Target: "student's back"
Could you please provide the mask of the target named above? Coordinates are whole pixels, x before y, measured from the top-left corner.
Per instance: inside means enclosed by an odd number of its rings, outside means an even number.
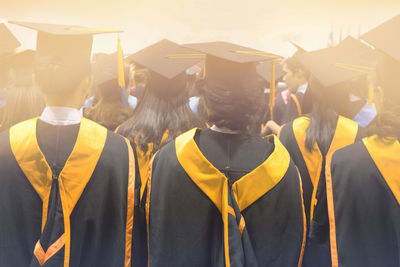
[[[31,119],[15,125],[0,134],[0,189],[1,203],[0,210],[2,214],[0,228],[1,243],[0,266],[129,266],[131,261],[132,229],[134,198],[134,157],[128,141],[97,124],[81,117],[79,109],[90,86],[90,50],[92,42],[91,30],[84,35],[76,36],[63,26],[40,24],[21,23],[21,25],[39,30],[35,68],[36,85],[44,94],[47,105],[40,118]],[[86,55],[70,47],[87,48]],[[57,49],[48,49],[48,42],[55,43]],[[62,37],[56,34],[60,32],[66,33]]]
[[[209,57],[206,61],[208,73],[202,82],[200,102],[206,112],[206,121],[212,128],[204,130],[193,129],[184,133],[166,145],[155,155],[145,197],[149,246],[149,266],[299,266],[301,262],[305,239],[305,217],[302,204],[300,180],[289,154],[277,138],[273,137],[263,139],[255,134],[258,129],[255,115],[262,104],[262,84],[257,76],[253,62],[241,65],[233,60]],[[225,69],[229,66],[232,73],[219,73],[215,65]],[[230,43],[230,51],[244,50]],[[222,79],[222,75],[230,77],[229,81]],[[234,75],[238,72],[246,74],[242,76]],[[221,49],[216,42],[215,47]]]
[[[400,15],[365,34],[363,38],[378,49],[385,53],[375,69],[375,78],[374,103],[377,108],[377,115],[368,128],[368,136],[358,143],[338,151],[334,154],[327,179],[329,218],[330,222],[332,261],[332,266],[386,266],[390,267],[399,266],[400,227],[399,190],[398,186],[400,179],[400,122],[399,118],[400,84],[398,79],[400,72],[399,50],[392,50],[391,47],[400,43],[398,39],[394,38],[391,43],[381,42],[381,40],[397,33],[400,25]]]

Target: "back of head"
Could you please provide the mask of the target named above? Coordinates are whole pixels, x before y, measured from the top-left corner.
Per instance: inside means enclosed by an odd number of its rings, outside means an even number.
[[[200,104],[205,112],[203,115],[206,122],[211,125],[214,124],[219,127],[224,127],[245,133],[250,133],[255,134],[259,128],[256,126],[257,116],[263,103],[263,82],[260,77],[253,75],[245,76],[233,83],[221,83],[209,81],[199,81],[196,85],[200,94]]]
[[[200,122],[190,109],[188,101],[188,95],[187,88],[176,89],[168,92],[165,88],[161,88],[162,84],[148,82],[144,89],[137,107],[135,109],[133,116],[119,127],[118,133],[128,138],[132,143],[136,142],[141,150],[147,151],[149,143],[153,143],[153,152],[157,151],[162,145],[168,142],[184,132],[192,128],[201,126]],[[168,138],[161,144],[162,139],[166,131],[168,131]],[[151,76],[146,78],[147,81],[152,78],[150,72],[142,72],[142,74],[146,73]],[[167,86],[171,87],[172,83]]]
[[[120,125],[132,116],[133,110],[130,106],[126,107],[123,106],[123,94],[122,90],[119,85],[117,79],[111,79],[98,85],[95,94],[95,105],[92,107],[84,109],[84,116],[96,122],[110,130],[113,131]],[[126,68],[124,73],[128,73],[128,68]],[[129,77],[126,74],[125,77]]]
[[[375,99],[381,100],[381,107],[377,115],[368,128],[368,135],[378,134],[381,137],[393,137],[399,139],[400,137],[400,84],[399,80],[400,72],[400,62],[397,61],[390,57],[385,55],[376,67],[375,83],[377,90],[375,90]]]
[[[28,119],[33,118],[39,116],[42,112],[45,106],[44,100],[41,94],[37,91],[31,88],[19,87],[7,89],[6,101],[6,105],[4,108],[3,118],[0,124],[0,131],[7,129],[13,125]]]
[[[73,42],[71,42],[71,36],[54,36],[50,34],[40,33],[37,42],[38,49],[36,53],[34,72],[36,85],[38,85],[41,91],[45,94],[56,96],[63,98],[70,96],[78,87],[85,78],[89,78],[91,75],[90,54],[91,53],[85,50],[91,50],[91,44],[93,37],[89,35],[74,36]],[[59,50],[54,47],[61,43],[70,44],[66,50],[61,54]],[[78,45],[90,43],[90,47],[87,46],[80,48]]]
[[[326,154],[329,148],[335,132],[338,115],[345,115],[345,114],[349,107],[347,83],[339,84],[326,89],[319,81],[312,77],[309,82],[309,88],[307,94],[308,108],[310,112],[307,116],[309,117],[310,123],[306,131],[306,141],[305,145],[308,150],[312,152],[315,142],[317,143],[321,153]]]

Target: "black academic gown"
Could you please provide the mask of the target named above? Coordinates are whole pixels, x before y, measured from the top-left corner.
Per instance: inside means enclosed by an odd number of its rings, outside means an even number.
[[[83,118],[81,124],[68,126],[53,126],[36,119],[29,120],[18,124],[0,134],[0,218],[0,267],[28,266],[129,266],[131,261],[134,194],[134,166],[132,149],[124,139],[93,122]]]
[[[364,140],[340,150],[335,153],[332,160],[330,173],[327,178],[328,205],[330,222],[332,265],[336,267],[373,267],[378,266],[391,267],[400,266],[400,209],[399,205],[400,197],[399,183],[400,179],[400,146],[399,141],[384,143],[376,136],[364,138]]]
[[[305,147],[306,131],[309,124],[309,117],[302,116],[287,124],[283,127],[280,133],[280,139],[289,152],[293,160],[298,168],[302,179],[303,189],[303,196],[307,220],[307,227],[308,231],[306,248],[304,257],[303,266],[310,267],[330,266],[329,226],[328,219],[325,179],[325,168],[327,160],[332,156],[335,151],[359,140],[364,136],[364,130],[356,123],[344,117],[339,116],[335,132],[330,147],[326,154],[322,154],[316,142],[312,153]]]
[[[277,138],[264,139],[257,137],[248,137],[237,134],[228,134],[207,130],[192,129],[166,145],[156,155],[152,164],[152,171],[147,186],[146,205],[149,245],[149,267],[170,266],[213,267],[232,266],[299,266],[302,258],[305,238],[305,217],[302,203],[301,186],[297,171],[288,153]]]
[[[275,100],[275,104],[273,110],[273,118],[272,118],[278,125],[282,125],[293,120],[294,119],[302,115],[302,110],[301,105],[304,95],[303,93],[299,92],[298,92],[294,94],[291,94],[289,98],[287,103],[285,103],[280,93],[278,96]]]

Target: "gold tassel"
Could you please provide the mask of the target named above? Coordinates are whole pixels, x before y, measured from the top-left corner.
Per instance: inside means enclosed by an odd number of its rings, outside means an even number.
[[[275,61],[271,61],[271,71],[270,76],[271,74],[270,89],[269,105],[270,109],[270,119],[273,120],[273,108],[275,104]]]

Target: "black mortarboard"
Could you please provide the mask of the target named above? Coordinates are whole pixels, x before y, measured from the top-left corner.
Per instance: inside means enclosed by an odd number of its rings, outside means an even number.
[[[307,51],[296,43],[292,41],[289,42],[297,49],[295,53],[291,56],[295,57],[299,55],[307,52]]]
[[[393,102],[397,105],[400,98],[400,89],[399,91],[400,84],[399,80],[400,70],[400,39],[399,35],[400,31],[400,15],[398,15],[393,18],[380,25],[360,37],[366,41],[384,54],[377,66],[375,74],[378,84],[383,90],[385,93],[385,101]]]
[[[257,64],[256,69],[258,74],[266,81],[267,81],[269,85],[271,81],[271,76],[270,71],[271,73],[271,67],[272,67],[270,62],[261,62]],[[275,64],[275,80],[278,81],[284,76],[284,73],[283,68],[281,64]]]
[[[103,54],[105,53],[97,54],[95,55],[93,65],[92,63],[93,81],[95,86],[98,86],[108,82],[109,81],[118,79],[118,56],[116,51],[115,53],[111,54]]]
[[[367,42],[372,45],[377,49],[380,50],[396,60],[400,62],[400,51],[399,47],[400,41],[400,15],[398,15],[393,18],[380,25],[361,36],[361,38]]]
[[[20,22],[10,21],[10,23],[34,30],[38,31],[36,47],[36,57],[46,61],[45,62],[59,64],[68,67],[72,67],[82,69],[90,68],[90,57],[92,49],[93,34],[114,33],[121,31],[115,30],[108,30],[88,28],[76,26],[50,24],[26,22]]]
[[[323,87],[327,88],[341,83],[346,81],[350,81],[364,75],[371,73],[372,70],[378,59],[378,54],[373,49],[349,36],[341,43],[338,46],[304,53],[296,57],[306,70],[310,72],[314,78],[318,80]]]
[[[307,104],[315,87],[322,87],[319,89],[327,89],[324,93],[329,102],[336,106],[335,109],[341,114],[348,115],[349,110],[348,99],[344,99],[350,92],[358,94],[361,97],[365,97],[369,88],[371,93],[371,85],[368,87],[367,78],[372,72],[379,56],[373,49],[351,37],[348,37],[337,46],[305,53],[296,57],[304,68],[311,73],[312,76],[310,88],[313,90],[308,90],[303,101],[305,111],[309,112],[311,107]],[[359,83],[364,83],[363,90],[352,91],[354,88],[359,86]],[[368,93],[369,99],[372,98],[370,93]],[[329,90],[334,88],[336,90]]]
[[[0,55],[2,54],[9,53],[13,52],[16,48],[18,48],[21,44],[12,33],[7,26],[3,23],[1,23],[0,26]]]
[[[148,81],[148,86],[158,90],[163,90],[167,93],[171,93],[177,90],[185,89],[186,83],[186,70],[204,59],[204,54],[198,53],[195,51],[165,39],[164,39],[129,56],[129,60],[142,67],[148,69],[150,73],[150,77]]]
[[[211,86],[223,87],[233,89],[237,88],[241,89],[245,87],[263,87],[261,80],[262,80],[262,76],[257,72],[257,63],[265,61],[269,61],[271,66],[267,73],[271,73],[270,84],[270,95],[275,96],[276,65],[275,62],[280,61],[281,57],[273,54],[226,42],[209,42],[207,43],[188,44],[186,46],[206,54],[205,65],[203,76],[206,83]],[[272,110],[275,102],[275,97],[270,97],[269,102],[269,106]],[[272,72],[272,65],[274,70]]]
[[[273,54],[226,42],[209,42],[207,43],[186,44],[185,46],[206,54],[205,67],[205,77],[207,81],[216,83],[227,86],[236,84],[244,81],[248,81],[250,77],[259,77],[256,67],[256,63],[263,61],[281,60],[279,56]]]

